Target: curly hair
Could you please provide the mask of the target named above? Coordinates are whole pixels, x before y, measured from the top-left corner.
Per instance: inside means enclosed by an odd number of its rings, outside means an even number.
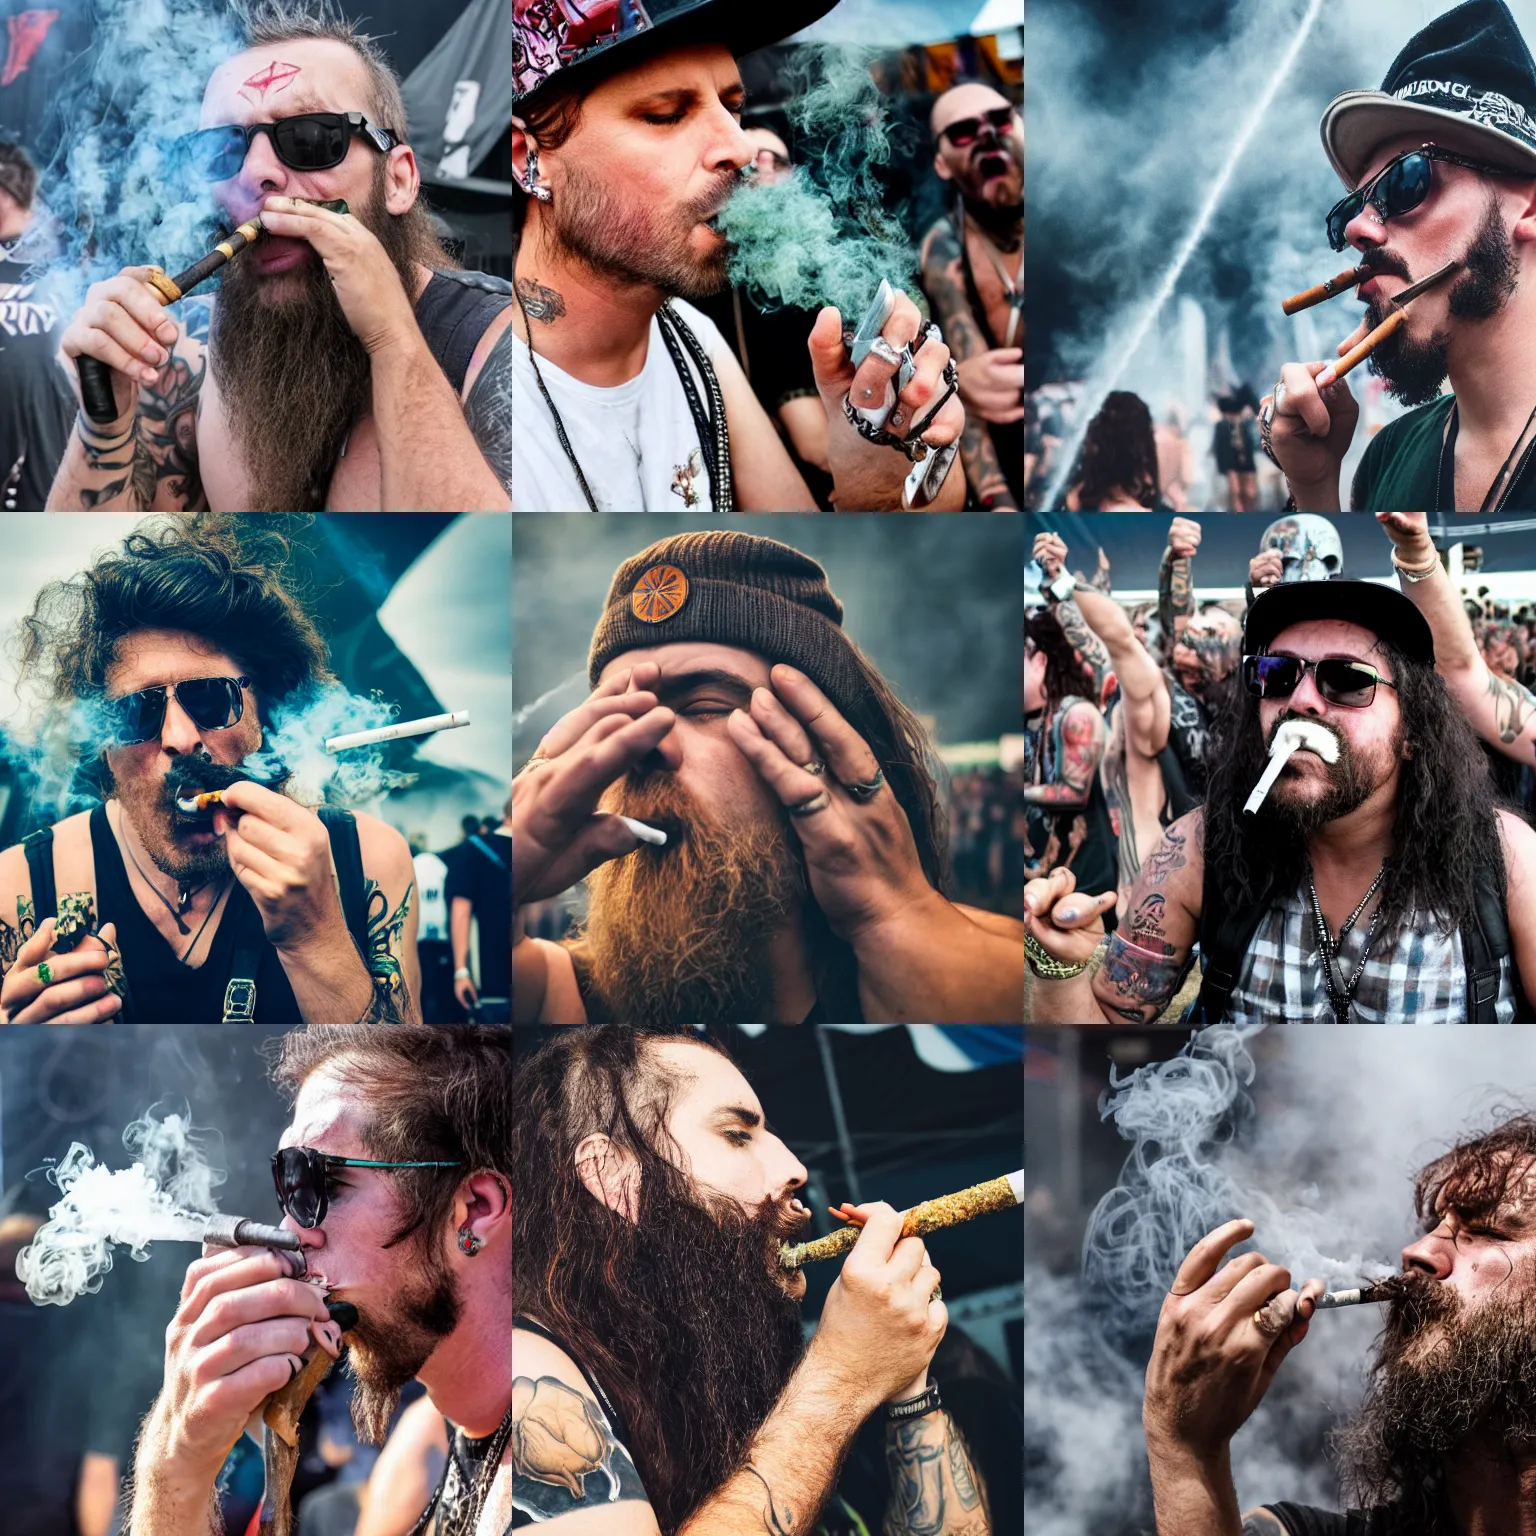
[[[1026,615],[1025,636],[1046,658],[1045,689],[1045,717],[1049,721],[1065,697],[1079,695],[1097,703],[1093,675],[1087,665],[1080,657],[1054,614],[1043,610]]]
[[[1386,863],[1380,922],[1384,934],[1415,912],[1431,917],[1444,934],[1452,933],[1474,917],[1478,868],[1491,866],[1502,898],[1508,885],[1496,814],[1498,807],[1486,759],[1475,734],[1432,666],[1414,660],[1384,638],[1376,644],[1396,680],[1406,756],[1400,763],[1393,850]],[[1233,708],[1218,712],[1213,724],[1209,784],[1202,831],[1204,861],[1219,889],[1223,907],[1269,903],[1298,888],[1306,872],[1306,840],[1281,832],[1267,807],[1252,817],[1241,807],[1269,761],[1255,696],[1239,688]]]
[[[1155,505],[1158,493],[1158,477],[1155,439],[1151,411],[1140,397],[1129,391],[1111,392],[1087,429],[1082,451],[1078,487],[1078,505],[1082,511],[1098,510],[1117,490],[1128,494],[1148,509]]]
[[[102,697],[122,640],[138,631],[161,629],[192,632],[236,660],[253,684],[264,722],[270,723],[270,707],[308,683],[333,683],[324,640],[285,578],[290,542],[271,525],[252,527],[250,519],[207,513],[142,522],[124,540],[120,550],[104,552],[78,577],[45,585],[21,626],[21,679],[38,683],[53,706]]]

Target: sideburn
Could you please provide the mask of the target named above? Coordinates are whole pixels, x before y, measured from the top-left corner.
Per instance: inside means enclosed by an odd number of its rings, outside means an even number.
[[[724,828],[715,824],[670,775],[657,775],[638,785],[627,779],[606,791],[600,807],[644,820],[668,820],[677,829],[664,849],[646,847],[597,867],[587,878],[590,915],[582,938],[594,986],[615,1021],[636,1024],[758,1022],[764,1017],[771,990],[769,940],[797,913],[805,897],[804,873],[786,832],[777,827]]]
[[[271,280],[261,278],[252,264],[234,261],[224,268],[212,316],[208,357],[233,443],[247,475],[251,510],[314,511],[325,508],[329,485],[349,433],[371,407],[371,366],[368,353],[349,326],[323,264],[318,259],[278,281],[302,283],[299,293],[277,304],[262,292]],[[376,163],[368,205],[351,211],[380,240],[409,296],[417,282],[411,260],[422,248],[419,208],[397,217],[384,211],[385,163],[381,156]]]

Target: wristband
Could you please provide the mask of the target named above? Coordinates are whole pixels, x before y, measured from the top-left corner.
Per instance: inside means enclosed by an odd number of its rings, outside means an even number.
[[[472,974],[469,968],[465,967],[461,967],[454,970],[453,978],[455,981],[462,978],[471,978]]]
[[[1026,931],[1024,941],[1027,959],[1031,969],[1038,978],[1052,980],[1063,980],[1073,978],[1087,969],[1089,962],[1073,963],[1058,961],[1031,934]]]
[[[886,1404],[885,1415],[887,1422],[899,1422],[916,1418],[938,1410],[942,1407],[937,1384],[930,1382],[925,1391],[916,1397],[897,1404]]]
[[[1406,581],[1413,583],[1425,580],[1441,568],[1438,553],[1432,563],[1422,567],[1406,567],[1399,561],[1397,548],[1394,544],[1390,553],[1391,562],[1398,574]]]

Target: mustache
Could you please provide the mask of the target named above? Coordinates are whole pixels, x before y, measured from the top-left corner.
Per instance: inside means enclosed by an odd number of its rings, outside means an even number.
[[[1409,267],[1403,259],[1384,248],[1380,248],[1364,255],[1358,265],[1365,272],[1361,279],[1362,284],[1374,277],[1385,275],[1394,275],[1408,282],[1412,281]]]
[[[206,791],[221,790],[239,782],[251,781],[276,791],[281,789],[292,775],[280,760],[269,755],[261,763],[251,758],[239,766],[222,764],[198,752],[176,757],[168,768],[161,789],[161,804],[167,811],[175,811],[177,798],[191,798]]]

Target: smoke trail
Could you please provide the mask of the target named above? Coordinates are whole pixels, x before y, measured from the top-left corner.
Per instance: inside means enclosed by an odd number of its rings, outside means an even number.
[[[372,729],[393,723],[398,709],[376,697],[355,696],[339,685],[309,685],[300,689],[269,710],[270,723],[261,752],[248,756],[241,765],[262,776],[272,758],[279,758],[292,775],[287,788],[301,803],[356,807],[416,781],[416,775],[385,767],[385,757],[393,743],[379,743],[330,755],[324,751],[324,741],[333,736]]]
[[[875,172],[890,161],[891,149],[882,98],[866,66],[873,52],[825,47],[808,51],[803,78],[792,82],[787,110],[800,144],[816,149],[785,181],[770,185],[746,181],[726,205],[718,224],[730,242],[729,275],[765,311],[785,307],[812,309],[831,303],[850,324],[869,306],[882,276],[916,296],[917,252],[904,233],[900,216],[884,210],[884,190]]]
[[[1205,199],[1196,221],[1178,250],[1157,290],[1123,342],[1118,339],[1111,344],[1099,369],[1099,376],[1081,403],[1079,415],[1071,438],[1063,447],[1055,475],[1042,504],[1048,509],[1057,506],[1076,467],[1077,457],[1090,424],[1110,392],[1116,388],[1176,286],[1192,255],[1201,243],[1234,174],[1283,83],[1289,75],[1321,11],[1324,0],[1311,0],[1287,51],[1252,108]]]
[[[58,216],[68,249],[59,276],[76,283],[75,303],[88,284],[134,263],[155,262],[174,272],[206,249],[219,213],[206,185],[193,181],[176,148],[180,137],[196,128],[203,88],[214,67],[243,46],[230,9],[200,0],[96,0],[92,48],[58,106],[66,137],[41,176],[44,200]]]
[[[587,668],[583,666],[529,704],[514,711],[512,717],[512,729],[514,733],[537,711],[558,696],[585,682],[587,678]]]
[[[78,1141],[47,1175],[64,1197],[50,1209],[49,1219],[16,1259],[16,1273],[37,1305],[66,1305],[82,1294],[97,1292],[113,1263],[113,1247],[125,1246],[134,1260],[146,1261],[151,1241],[200,1241],[208,1217],[218,1210],[213,1191],[226,1180],[224,1172],[211,1166],[187,1108],[161,1113],[155,1105],[123,1131],[123,1144],[135,1161],[125,1169],[111,1170],[97,1163],[90,1149]]]

